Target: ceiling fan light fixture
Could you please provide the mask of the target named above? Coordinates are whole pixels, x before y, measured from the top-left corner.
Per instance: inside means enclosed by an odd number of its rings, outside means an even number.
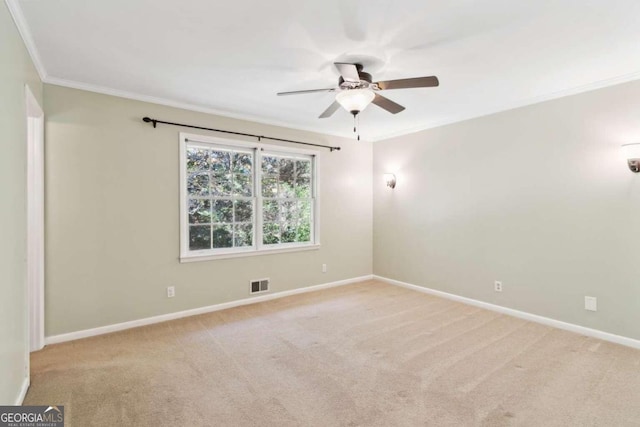
[[[362,111],[372,102],[375,97],[375,93],[370,89],[350,89],[339,92],[336,96],[336,101],[351,114],[356,115]]]

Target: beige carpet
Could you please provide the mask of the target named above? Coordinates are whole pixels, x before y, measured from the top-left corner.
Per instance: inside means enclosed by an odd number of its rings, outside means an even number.
[[[68,426],[498,426],[506,425],[541,426],[615,426],[640,425],[640,351],[593,339],[378,282],[365,282],[52,346],[32,355],[32,382],[24,404],[64,404]]]

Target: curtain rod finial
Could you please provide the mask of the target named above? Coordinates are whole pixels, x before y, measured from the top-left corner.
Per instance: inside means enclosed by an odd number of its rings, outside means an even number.
[[[157,124],[157,121],[148,117],[144,117],[142,120],[146,123],[152,122],[154,128],[156,128]]]

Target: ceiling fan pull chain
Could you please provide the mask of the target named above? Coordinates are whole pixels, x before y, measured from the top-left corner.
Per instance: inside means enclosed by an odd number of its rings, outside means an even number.
[[[357,113],[353,113],[354,121],[354,125],[353,132],[357,134],[357,138],[358,142],[360,140],[360,136],[358,132],[357,133],[357,129],[359,125],[359,116]]]

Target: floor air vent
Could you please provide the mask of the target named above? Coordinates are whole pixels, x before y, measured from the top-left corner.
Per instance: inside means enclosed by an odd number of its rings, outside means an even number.
[[[254,280],[250,281],[250,293],[252,294],[265,292],[269,291],[269,280],[267,277],[266,279],[262,279]]]

